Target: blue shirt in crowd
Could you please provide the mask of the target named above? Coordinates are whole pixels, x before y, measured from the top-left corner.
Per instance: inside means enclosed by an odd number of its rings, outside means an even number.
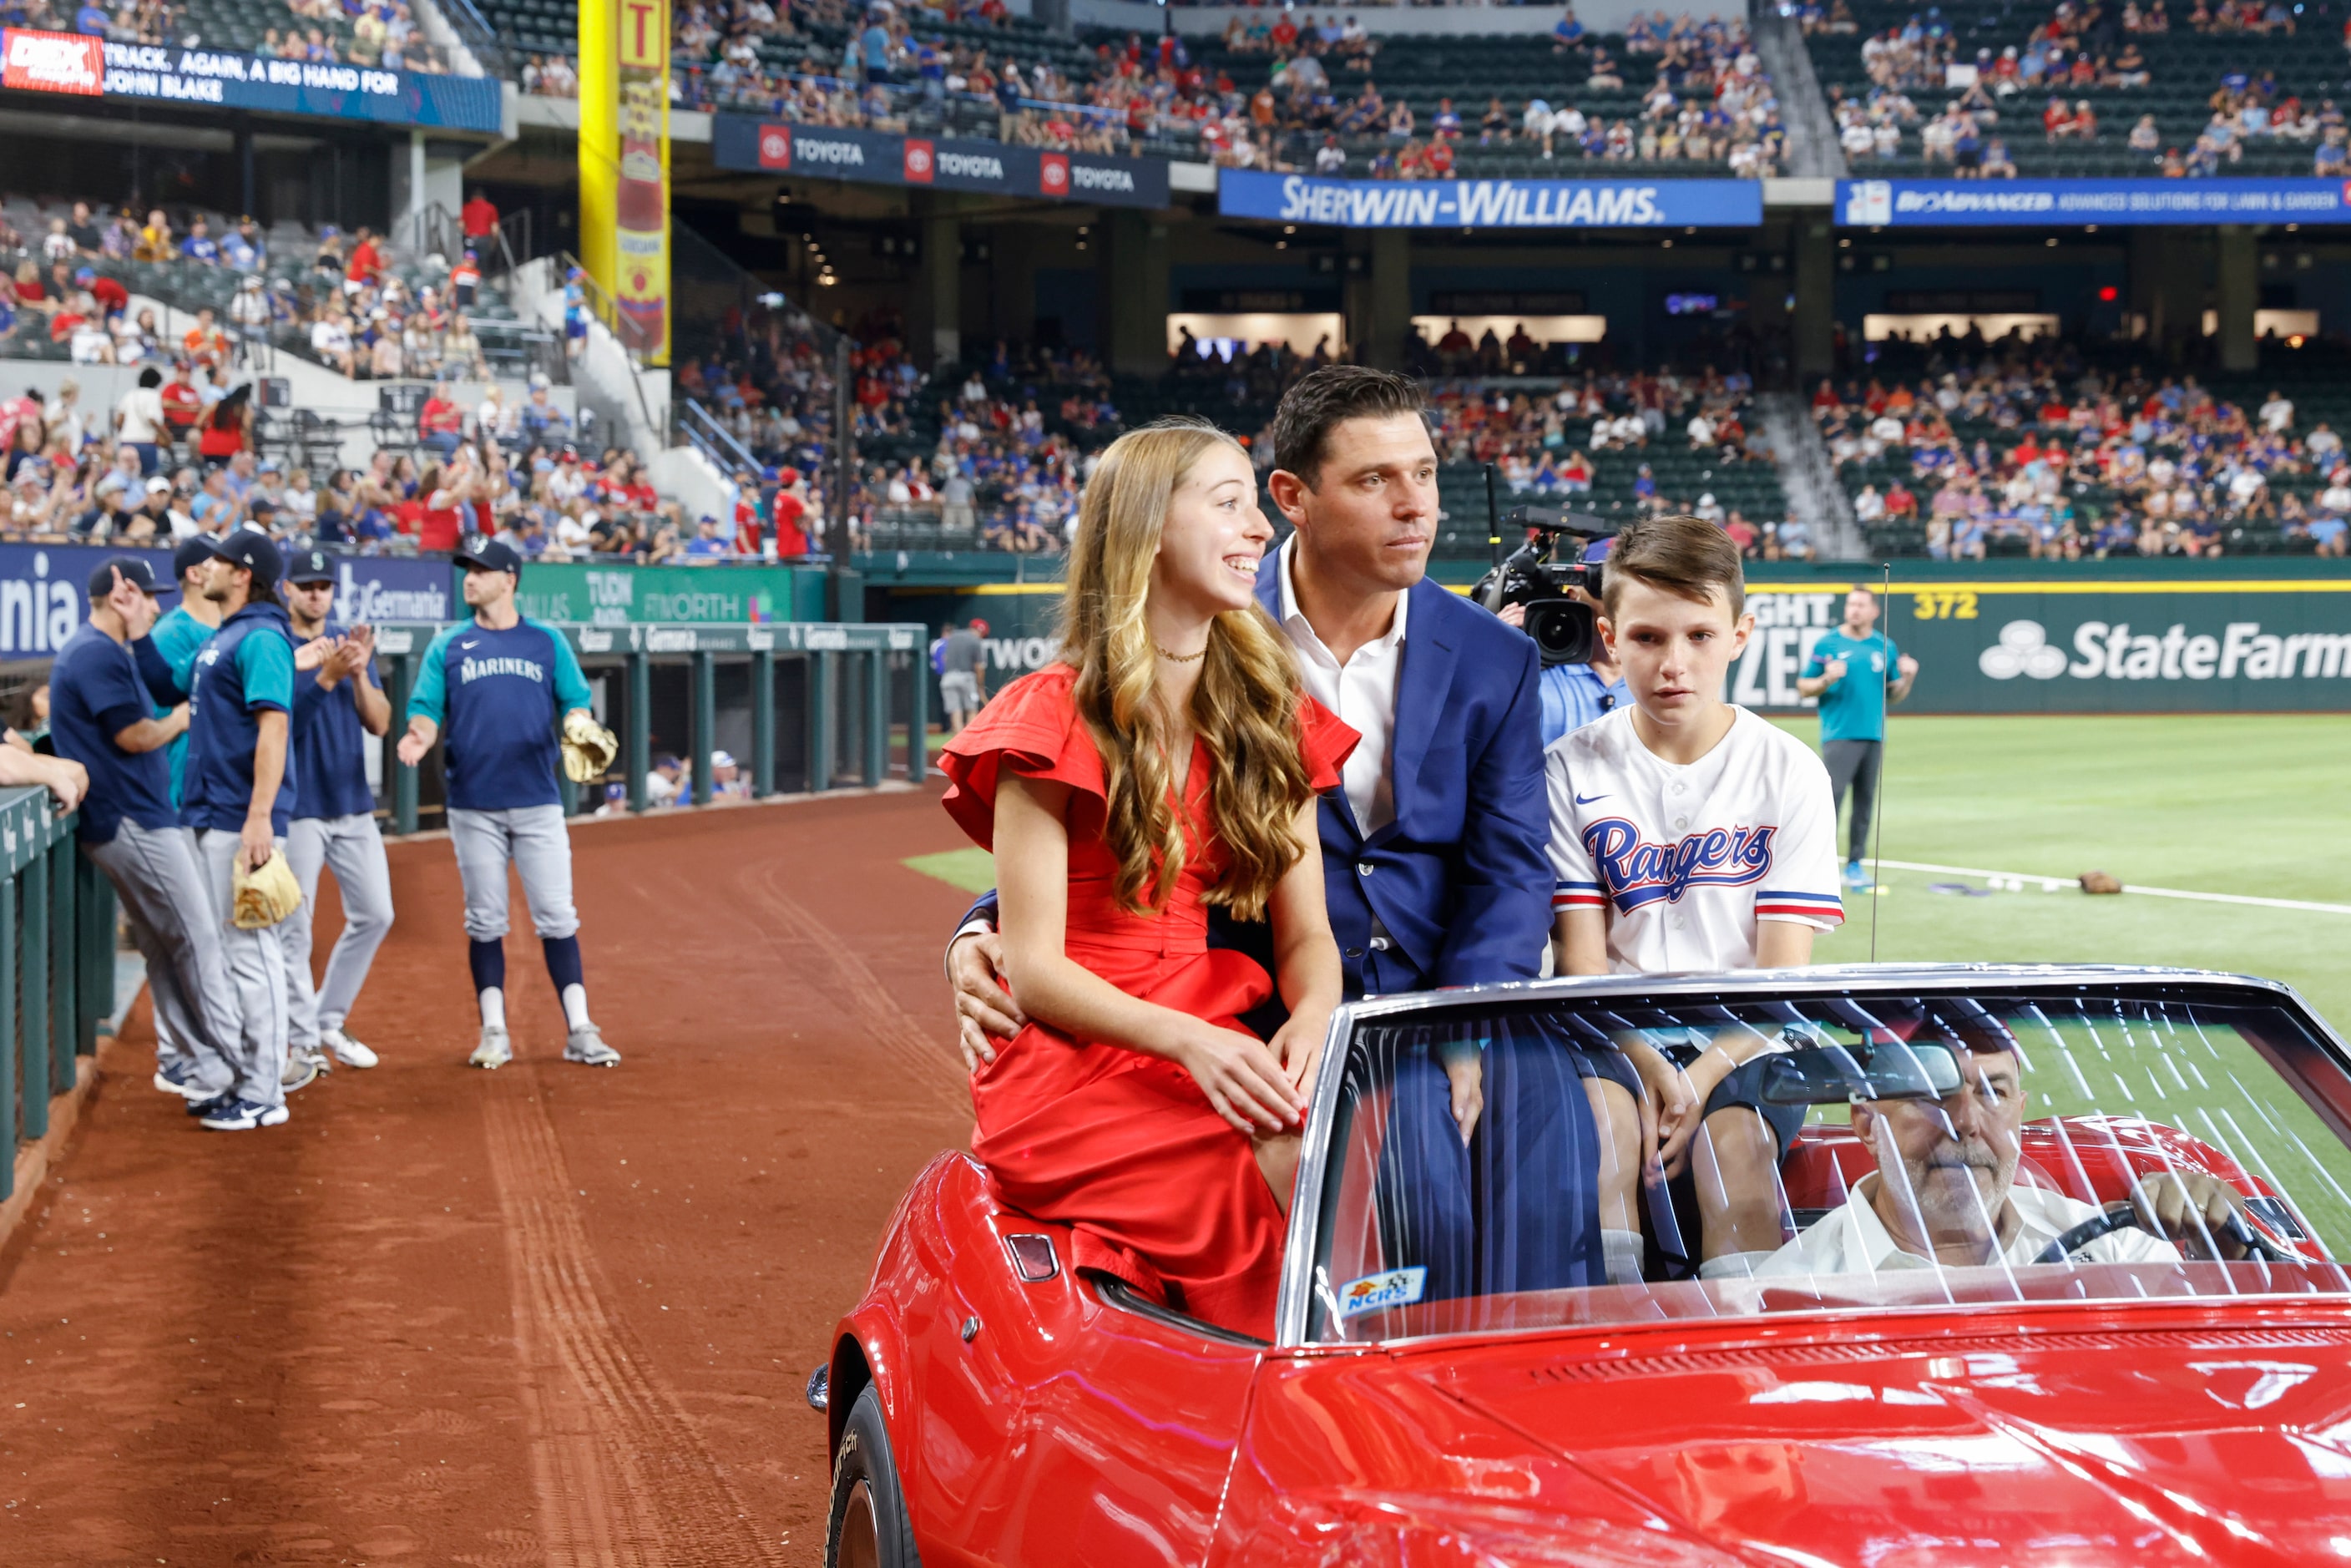
[[[433,720],[440,728],[449,779],[448,803],[459,810],[496,810],[559,803],[558,724],[564,712],[591,706],[592,697],[576,656],[563,638],[545,622],[525,618],[507,630],[489,630],[472,619],[444,629],[426,650],[408,712]]]
[[[78,819],[78,838],[89,844],[111,842],[125,817],[145,830],[166,831],[178,824],[163,749],[133,754],[120,749],[113,737],[152,714],[151,695],[130,649],[87,622],[57,651],[50,674],[50,734],[56,754],[83,765],[90,783]]]
[[[204,831],[241,831],[251,803],[261,713],[292,713],[295,649],[286,610],[275,603],[254,603],[230,616],[196,656],[190,698],[190,742],[184,783],[183,825]],[[298,768],[290,745],[271,813],[273,834],[286,835],[298,796]]]
[[[365,773],[365,747],[371,739],[360,718],[355,695],[358,675],[346,676],[330,690],[320,688],[314,671],[298,674],[294,682],[293,747],[303,788],[294,813],[297,819],[326,819],[372,813],[376,803]],[[371,684],[380,684],[372,657],[365,673]],[[340,636],[340,630],[329,627],[325,635]]]

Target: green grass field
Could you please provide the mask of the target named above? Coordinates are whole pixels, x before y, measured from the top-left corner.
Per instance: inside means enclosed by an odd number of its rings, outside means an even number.
[[[1886,858],[2068,879],[2095,866],[2136,885],[2351,904],[2350,717],[2292,716],[2117,717],[1896,718],[1889,733],[1882,852]],[[1879,959],[2172,964],[2255,974],[2289,982],[2339,1027],[2351,1023],[2351,915],[2140,896],[2091,897],[2073,888],[1968,897],[1928,893],[1929,883],[1959,880],[1935,873],[1886,871],[1883,896],[1849,900],[1847,925],[1815,947],[1823,962],[1866,960],[1874,902]],[[1791,731],[1816,742],[1817,724],[1794,720]]]

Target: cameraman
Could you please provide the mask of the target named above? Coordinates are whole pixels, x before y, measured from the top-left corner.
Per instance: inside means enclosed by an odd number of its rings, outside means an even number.
[[[1604,642],[1596,637],[1590,663],[1546,665],[1540,674],[1541,743],[1546,749],[1564,735],[1594,721],[1631,701],[1629,690]],[[1525,605],[1510,603],[1496,612],[1505,623],[1524,629]],[[1604,613],[1600,601],[1583,588],[1570,586],[1565,592],[1598,614]],[[1595,544],[1587,559],[1602,555],[1606,546]]]

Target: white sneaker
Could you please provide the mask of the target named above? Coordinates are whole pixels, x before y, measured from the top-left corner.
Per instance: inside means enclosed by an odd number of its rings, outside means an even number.
[[[343,1065],[357,1069],[369,1069],[379,1065],[380,1057],[365,1045],[352,1039],[340,1030],[322,1030],[322,1042]]]
[[[486,1026],[482,1030],[480,1042],[468,1059],[470,1065],[485,1069],[497,1069],[512,1060],[508,1033],[503,1026]]]
[[[601,1067],[617,1066],[622,1059],[619,1053],[602,1040],[599,1030],[591,1023],[572,1030],[569,1033],[563,1059],[573,1063]]]

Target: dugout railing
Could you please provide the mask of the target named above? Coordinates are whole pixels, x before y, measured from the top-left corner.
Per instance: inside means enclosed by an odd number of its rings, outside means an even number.
[[[113,1015],[116,904],[111,884],[76,848],[74,816],[57,812],[46,789],[0,788],[0,1129],[7,1141],[0,1163],[0,1203],[15,1195],[17,1150],[49,1133],[52,1100],[75,1087],[78,1058],[94,1053],[99,1027]]]
[[[723,750],[735,758],[751,799],[880,785],[893,776],[918,782],[928,773],[929,677],[923,625],[803,622],[728,625],[638,623],[622,625],[558,624],[589,678],[598,716],[621,739],[620,754],[605,779],[583,788],[563,780],[566,814],[596,810],[612,784],[628,810],[641,812],[653,804],[647,784],[657,756],[674,755],[688,767],[676,804],[714,800],[714,754]],[[410,832],[442,811],[442,772],[436,749],[419,768],[401,768],[391,751],[407,724],[407,706],[422,658],[442,626],[427,622],[384,624],[377,632],[379,666],[393,716],[381,755],[383,800],[392,832]]]

